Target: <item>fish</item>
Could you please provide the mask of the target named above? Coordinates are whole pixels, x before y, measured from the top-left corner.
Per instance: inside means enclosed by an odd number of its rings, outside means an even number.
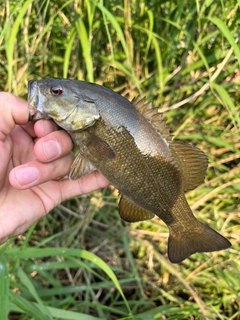
[[[168,257],[171,263],[180,263],[196,252],[208,252],[217,251],[229,248],[231,244],[227,239],[205,224],[196,219],[185,197],[185,192],[193,189],[203,182],[208,164],[208,159],[204,152],[195,146],[179,140],[174,140],[163,116],[151,102],[146,102],[145,98],[136,97],[131,101],[117,93],[101,85],[75,80],[48,78],[40,80],[29,80],[28,85],[28,97],[30,120],[51,119],[69,134],[74,144],[79,151],[70,169],[69,179],[76,180],[95,170],[99,170],[119,192],[120,198],[118,206],[120,216],[124,221],[133,222],[147,220],[157,216],[166,224],[169,230],[168,247]]]

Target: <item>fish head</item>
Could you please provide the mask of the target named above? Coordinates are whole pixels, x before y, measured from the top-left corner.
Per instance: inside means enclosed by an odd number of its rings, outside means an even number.
[[[68,131],[76,131],[85,129],[85,128],[93,125],[100,117],[99,111],[97,109],[95,101],[84,94],[84,89],[81,93],[81,86],[79,81],[60,79],[54,79],[50,78],[48,79],[44,79],[37,81],[31,79],[28,83],[28,98],[30,117],[30,121],[36,121],[40,119],[53,119],[59,126]]]

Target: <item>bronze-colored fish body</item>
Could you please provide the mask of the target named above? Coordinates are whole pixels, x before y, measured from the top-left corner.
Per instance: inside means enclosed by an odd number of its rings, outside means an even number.
[[[69,133],[79,150],[79,154],[73,163],[70,174],[70,179],[76,179],[96,169],[100,171],[120,192],[119,212],[122,219],[130,222],[143,220],[152,218],[155,214],[167,224],[170,233],[169,238],[168,255],[171,262],[180,262],[195,252],[208,252],[224,249],[230,246],[229,241],[207,226],[199,222],[194,216],[186,200],[184,192],[193,189],[203,181],[207,166],[207,158],[203,152],[194,146],[177,141],[172,141],[168,130],[160,114],[142,99],[135,99],[131,102],[114,92],[102,86],[79,81],[55,79],[46,79],[42,80],[29,82],[29,106],[33,121],[48,116]]]

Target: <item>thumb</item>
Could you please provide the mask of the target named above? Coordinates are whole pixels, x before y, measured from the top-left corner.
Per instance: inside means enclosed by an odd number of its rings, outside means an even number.
[[[5,92],[0,92],[0,140],[3,140],[14,128],[16,124],[21,125],[27,124],[29,116],[29,112],[27,102],[17,97],[12,94]]]

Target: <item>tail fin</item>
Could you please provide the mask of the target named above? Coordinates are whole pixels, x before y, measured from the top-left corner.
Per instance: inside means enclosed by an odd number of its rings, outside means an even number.
[[[193,254],[197,252],[208,252],[217,251],[229,248],[231,244],[228,240],[208,226],[196,220],[196,225],[192,231],[187,232],[177,233],[170,228],[170,233],[168,243],[168,254],[169,260],[173,263],[179,263]]]

